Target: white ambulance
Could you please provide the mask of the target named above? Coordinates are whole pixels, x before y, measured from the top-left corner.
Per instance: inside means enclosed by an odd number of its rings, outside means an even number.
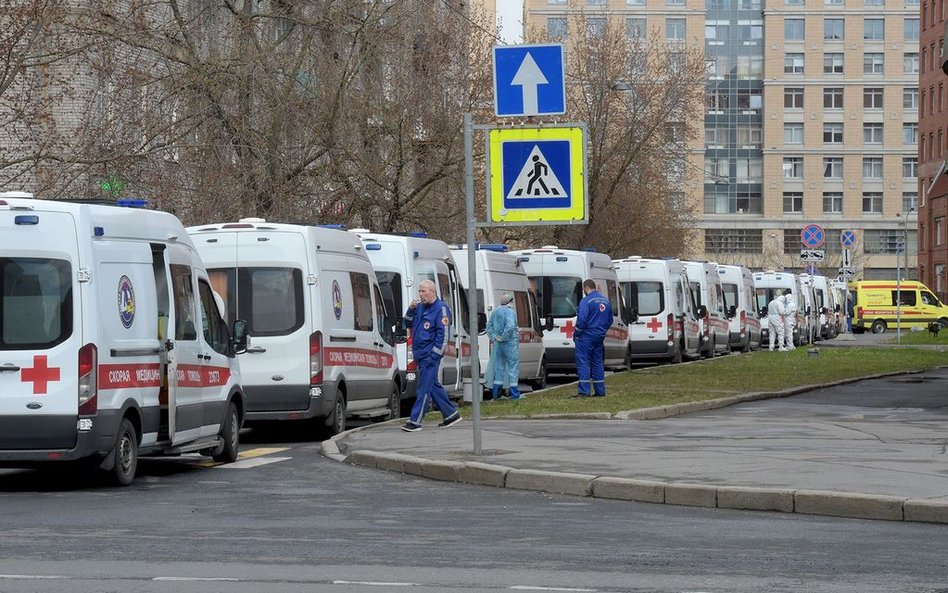
[[[762,333],[762,343],[769,343],[769,323],[767,309],[770,302],[775,298],[783,294],[785,290],[790,289],[798,305],[792,340],[795,345],[801,345],[807,341],[808,329],[805,305],[800,305],[805,299],[799,278],[793,273],[768,270],[766,271],[753,273],[755,288],[755,298],[761,323]]]
[[[631,308],[633,321],[629,326],[632,360],[666,360],[674,363],[700,357],[701,340],[694,302],[683,263],[675,259],[652,259],[630,256],[620,260],[613,260],[624,302]]]
[[[631,351],[628,325],[631,320],[630,312],[622,303],[618,288],[618,280],[609,255],[592,251],[564,249],[554,246],[545,246],[541,248],[513,251],[530,279],[536,296],[541,317],[546,318],[552,316],[553,322],[551,331],[545,332],[543,338],[548,372],[575,374],[575,345],[573,338],[578,304],[583,297],[582,284],[585,279],[595,280],[598,291],[608,298],[613,310],[613,322],[604,340],[605,364],[606,368],[628,368],[631,364]]]
[[[816,320],[817,325],[814,333],[818,339],[834,339],[838,333],[837,316],[839,308],[837,303],[835,291],[833,291],[827,278],[821,275],[800,274],[801,280],[812,288],[814,303],[812,315]]]
[[[479,244],[475,252],[478,312],[484,314],[487,319],[494,310],[500,306],[503,293],[508,292],[514,296],[513,307],[518,322],[519,336],[519,374],[521,381],[528,383],[534,390],[546,388],[547,371],[544,353],[542,321],[537,307],[536,298],[530,287],[530,282],[517,257],[507,252],[506,245]],[[464,245],[450,249],[457,266],[461,282],[468,294],[468,250]],[[489,360],[490,344],[485,331],[479,334],[478,350],[482,380]]]
[[[247,397],[247,417],[249,421],[313,419],[331,435],[345,431],[347,417],[392,419],[400,416],[400,401],[403,385],[395,363],[394,315],[388,315],[373,269],[358,238],[345,231],[317,226],[273,223],[255,217],[232,222],[189,227],[188,231],[207,266],[214,289],[224,297],[229,318],[245,319],[248,324],[248,347],[240,360]]]
[[[234,353],[243,346],[245,322],[235,321],[232,334],[226,326],[203,264],[181,223],[169,213],[121,207],[29,199],[10,193],[0,196],[0,466],[29,466],[54,461],[89,459],[119,484],[126,485],[134,480],[139,454],[177,454],[197,451],[223,461],[236,460],[246,404]]]
[[[685,268],[698,310],[702,340],[702,356],[709,357],[722,354],[726,354],[729,350],[729,324],[723,289],[717,269],[717,264],[708,262],[684,261]]]
[[[746,352],[760,348],[761,343],[761,326],[756,305],[753,274],[747,267],[735,265],[726,265],[718,264],[718,271],[722,284],[729,320],[729,344],[732,351],[738,350]]]
[[[372,264],[388,310],[393,311],[400,326],[410,301],[417,298],[419,281],[427,279],[435,282],[437,295],[450,307],[452,318],[450,341],[442,361],[440,381],[453,399],[463,396],[463,378],[470,378],[470,352],[469,309],[466,296],[462,289],[457,267],[447,244],[442,241],[430,238],[420,232],[407,235],[375,233],[365,229],[349,229],[359,237]],[[403,396],[403,409],[407,412],[414,400],[417,384],[417,366],[411,353],[411,337],[409,332],[406,341],[399,340],[396,355],[399,370],[405,378],[406,387]]]

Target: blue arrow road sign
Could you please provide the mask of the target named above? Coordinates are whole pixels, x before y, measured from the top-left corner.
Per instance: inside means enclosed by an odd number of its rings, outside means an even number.
[[[821,226],[814,224],[810,224],[803,228],[801,232],[801,240],[804,245],[811,248],[817,248],[823,245],[825,238],[825,234],[823,229]]]
[[[566,113],[564,63],[563,45],[559,44],[495,46],[493,51],[495,111],[497,116],[515,116],[554,115]]]
[[[842,230],[840,236],[840,242],[843,247],[852,247],[855,243],[856,237],[854,231],[850,230]]]

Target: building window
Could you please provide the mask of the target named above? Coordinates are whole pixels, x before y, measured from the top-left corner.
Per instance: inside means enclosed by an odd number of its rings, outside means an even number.
[[[783,192],[783,213],[803,213],[803,192]]]
[[[762,183],[762,159],[759,157],[736,157],[736,179],[737,183]]]
[[[803,139],[804,125],[802,122],[784,123],[784,131],[783,138],[785,144],[803,144]]]
[[[626,4],[629,5],[638,6],[642,6],[646,5],[646,0],[626,0]]]
[[[646,22],[647,22],[646,18],[627,18],[626,22],[627,26],[627,37],[631,40],[640,40],[646,38]]]
[[[867,6],[884,6],[885,4],[885,0],[865,0],[864,4]]]
[[[607,2],[606,0],[587,0],[587,4],[591,6],[604,6],[608,3]]]
[[[843,210],[843,196],[842,192],[823,192],[823,212],[830,214],[841,214]]]
[[[903,123],[903,144],[910,145],[914,145],[918,143],[918,124],[913,122],[914,123]]]
[[[804,5],[804,0],[784,0],[784,4],[788,6],[800,6]]]
[[[901,253],[901,246],[904,238],[903,231],[898,229],[886,229],[882,230],[864,230],[864,252],[868,254],[888,254],[892,255]],[[907,231],[909,246],[914,245],[917,241],[917,231]]]
[[[784,237],[783,246],[785,254],[799,254],[800,250],[803,248],[801,236],[802,229],[786,229],[784,232]]]
[[[705,252],[710,253],[762,253],[762,243],[763,231],[759,229],[706,229],[705,234]]]
[[[883,124],[879,122],[863,123],[863,142],[867,144],[881,144],[883,141]]]
[[[882,192],[864,192],[862,198],[862,212],[868,214],[882,214]]]
[[[823,123],[823,143],[836,144],[843,142],[843,123],[833,122],[835,123]]]
[[[880,157],[864,157],[862,167],[863,175],[863,179],[870,180],[881,180],[883,176],[883,159]]]
[[[916,87],[903,87],[903,109],[918,109],[919,103],[919,89]]]
[[[670,6],[684,6],[685,4],[685,0],[666,0],[666,4]]]
[[[884,74],[884,53],[864,53],[864,74]]]
[[[844,0],[824,0],[824,4],[829,6],[832,5],[838,6],[842,6],[846,3],[845,2]]]
[[[904,74],[919,74],[919,57],[918,53],[904,53]]]
[[[565,5],[567,4],[567,0],[548,0],[547,4],[554,5]]]
[[[761,89],[739,89],[737,91],[737,109],[745,113],[750,112],[758,112],[762,106],[762,98]]]
[[[823,106],[827,109],[843,109],[843,87],[828,87],[823,89]]]
[[[881,18],[866,18],[864,21],[864,40],[885,40],[884,25],[885,21]]]
[[[736,130],[736,141],[737,145],[746,148],[759,148],[762,143],[762,128],[760,123],[752,123],[744,124],[738,123]]]
[[[786,18],[784,21],[784,33],[785,41],[802,41],[805,37],[805,21],[801,18]]]
[[[902,177],[906,179],[912,179],[917,178],[918,170],[918,157],[903,157],[902,162]]]
[[[843,157],[827,157],[823,159],[823,175],[824,179],[843,179]]]
[[[713,157],[707,156],[705,159],[705,184],[721,183],[726,184],[729,178],[729,161],[727,157]]]
[[[788,179],[802,179],[803,175],[803,158],[798,156],[793,157],[783,157],[783,178]]]
[[[721,127],[707,127],[705,130],[705,145],[709,148],[723,148],[727,143],[727,128]]]
[[[737,78],[740,80],[758,80],[762,78],[763,70],[763,56],[738,56],[737,58]]]
[[[840,18],[826,18],[824,21],[824,40],[844,40],[844,19]]]
[[[864,90],[864,108],[869,109],[883,109],[883,101],[884,91],[882,87],[866,87]]]
[[[598,17],[594,18],[586,18],[586,32],[588,37],[592,38],[601,37],[606,30],[607,22],[605,18]]]
[[[944,237],[945,217],[938,217],[934,219],[934,246],[941,246],[944,241]]]
[[[919,18],[905,18],[904,23],[904,40],[907,41],[913,40],[915,41],[919,40]]]
[[[804,104],[803,102],[804,96],[804,89],[796,87],[786,87],[784,90],[784,108],[795,108],[802,109]]]
[[[666,18],[666,40],[677,41],[681,41],[685,40],[685,19],[681,18]]]
[[[556,41],[561,41],[566,39],[568,29],[566,17],[547,17],[547,34],[550,39]]]
[[[905,213],[918,210],[918,192],[903,192],[902,197],[902,212]]]
[[[804,71],[804,53],[787,53],[784,58],[784,73],[795,73],[802,74]]]
[[[823,72],[826,74],[843,74],[844,54],[840,53],[825,53],[823,63]]]

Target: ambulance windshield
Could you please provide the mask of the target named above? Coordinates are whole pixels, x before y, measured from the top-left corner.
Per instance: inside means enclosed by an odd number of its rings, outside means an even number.
[[[69,261],[40,258],[0,258],[0,350],[11,350],[49,348],[66,340],[72,333],[72,313],[71,266]]]
[[[531,282],[535,287],[541,318],[551,314],[554,318],[564,318],[575,317],[578,304],[582,298],[581,279],[577,277],[557,276],[530,277]]]

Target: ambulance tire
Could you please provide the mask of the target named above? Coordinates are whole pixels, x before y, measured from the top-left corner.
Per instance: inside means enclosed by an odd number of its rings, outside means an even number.
[[[941,330],[945,330],[948,329],[948,318],[940,318],[938,321],[941,327]]]
[[[120,423],[113,452],[114,460],[112,467],[108,472],[108,476],[116,485],[125,486],[132,484],[136,474],[138,458],[138,437],[135,427],[126,416]]]
[[[672,364],[680,364],[683,360],[683,356],[684,346],[682,342],[678,342],[680,343],[677,345],[673,354],[668,361]]]
[[[626,370],[631,370],[633,363],[633,354],[631,344],[627,349],[625,357],[624,364]]]
[[[541,363],[538,377],[528,382],[534,392],[545,389],[547,385],[548,373],[545,358]]]
[[[325,431],[328,436],[334,436],[346,431],[346,408],[345,393],[341,386],[337,392],[337,397],[333,407],[333,412],[325,419]]]
[[[401,391],[397,383],[393,382],[391,391],[388,402],[388,413],[382,420],[393,420],[398,419],[401,415]]]
[[[885,332],[887,328],[886,321],[878,319],[872,323],[871,330],[873,334],[881,334]]]
[[[239,438],[240,418],[235,404],[231,401],[228,405],[227,413],[221,431],[220,436],[223,442],[218,448],[214,450],[211,456],[216,462],[231,463],[236,461],[239,453]]]

